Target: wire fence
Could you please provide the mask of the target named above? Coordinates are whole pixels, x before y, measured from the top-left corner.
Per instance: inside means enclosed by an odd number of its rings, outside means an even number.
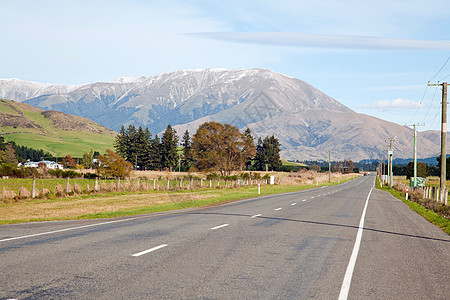
[[[178,191],[200,189],[211,189],[234,188],[241,186],[254,186],[264,184],[268,184],[268,180],[262,179],[258,180],[254,179],[220,180],[207,180],[194,178],[156,179],[143,178],[121,180],[119,179],[114,180],[88,179],[60,179],[0,179],[0,186],[2,190],[1,199],[4,203],[6,201],[35,198],[46,198],[63,197],[77,195],[96,194],[120,192],[138,192],[161,191]]]

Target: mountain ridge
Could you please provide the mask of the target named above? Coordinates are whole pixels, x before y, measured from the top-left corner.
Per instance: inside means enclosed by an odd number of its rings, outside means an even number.
[[[20,88],[3,86],[0,90],[0,98],[2,93],[17,94],[24,102],[43,109],[61,111],[65,113],[82,116],[117,131],[122,126],[134,125],[148,127],[153,134],[162,132],[169,123],[176,128],[180,136],[186,128],[192,133],[204,121],[216,121],[233,125],[242,130],[249,126],[257,137],[273,134],[279,138],[283,148],[281,153],[286,159],[300,160],[317,159],[328,157],[328,151],[334,152],[334,158],[359,160],[375,157],[382,157],[386,146],[383,138],[398,136],[396,155],[400,157],[411,157],[412,129],[373,117],[357,113],[302,80],[265,69],[254,69],[196,69],[180,70],[147,77],[120,77],[107,82],[99,82],[73,86],[54,85],[36,86],[32,84]],[[422,140],[418,155],[424,157],[437,155],[439,148],[435,133],[418,134]],[[28,99],[23,95],[37,95]]]

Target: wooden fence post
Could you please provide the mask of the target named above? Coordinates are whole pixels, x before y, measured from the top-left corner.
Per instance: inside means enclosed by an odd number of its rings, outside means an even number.
[[[32,198],[34,199],[36,196],[36,191],[35,193],[36,187],[36,181],[35,177],[33,177],[32,192]]]
[[[69,177],[67,177],[66,180],[66,184],[65,189],[66,193],[69,193]]]

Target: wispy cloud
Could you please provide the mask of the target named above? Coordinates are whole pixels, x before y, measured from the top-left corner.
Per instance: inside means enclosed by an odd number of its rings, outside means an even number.
[[[368,104],[361,104],[357,106],[358,108],[365,109],[375,109],[379,111],[401,110],[408,109],[415,109],[419,107],[421,103],[411,100],[407,99],[397,98],[398,99],[390,100],[376,101],[372,103]]]
[[[192,33],[194,35],[205,38],[239,43],[254,44],[259,44],[277,46],[305,47],[322,48],[353,49],[376,50],[394,50],[437,51],[450,50],[450,41],[430,40],[402,39],[367,36],[328,35],[317,35],[292,32],[205,32],[201,33]]]

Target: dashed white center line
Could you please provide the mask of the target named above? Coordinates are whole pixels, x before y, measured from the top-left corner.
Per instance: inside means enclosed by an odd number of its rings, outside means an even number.
[[[169,245],[165,244],[162,244],[162,245],[157,246],[147,250],[131,255],[134,257],[137,257],[154,251],[165,247]]]
[[[307,199],[303,199],[302,202],[305,202],[306,200]]]
[[[214,230],[219,229],[230,225],[228,224],[223,224],[215,227],[209,228],[212,230]]]
[[[261,216],[261,214],[258,214],[251,216],[251,218],[255,218]]]
[[[278,211],[282,209],[281,206],[280,208],[276,208],[275,211]]]
[[[292,203],[291,206],[293,206],[297,204],[298,203]]]
[[[314,199],[316,197],[312,196],[311,199]]]

